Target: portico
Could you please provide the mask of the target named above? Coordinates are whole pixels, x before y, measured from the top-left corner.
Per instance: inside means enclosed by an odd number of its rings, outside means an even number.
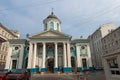
[[[54,64],[53,71],[53,72],[57,72],[61,70],[58,68],[62,67],[65,72],[68,68],[71,68],[71,59],[70,61],[71,57],[69,52],[70,50],[69,45],[71,45],[67,42],[54,42],[44,41],[42,42],[30,42],[29,56],[28,59],[28,68],[32,70],[33,72],[36,71],[36,70],[38,67],[41,72],[45,72],[49,71],[49,66],[47,60],[49,59],[53,59],[54,61],[53,66]],[[68,57],[68,58],[66,57],[67,55]]]

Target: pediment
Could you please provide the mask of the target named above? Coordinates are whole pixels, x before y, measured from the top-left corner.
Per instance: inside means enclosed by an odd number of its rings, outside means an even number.
[[[61,32],[49,30],[50,31],[45,31],[31,36],[28,38],[70,38],[71,36],[61,33]]]
[[[40,35],[37,36],[56,36],[56,37],[61,35],[57,34],[56,34],[52,32],[48,32],[44,33]]]

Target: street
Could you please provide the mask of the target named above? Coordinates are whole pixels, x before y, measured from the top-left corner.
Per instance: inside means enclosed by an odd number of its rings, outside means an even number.
[[[86,74],[80,74],[82,73],[76,74],[42,74],[44,75],[38,74],[33,74],[31,78],[31,80],[105,80],[105,76],[103,71],[97,71],[95,72],[90,72]]]

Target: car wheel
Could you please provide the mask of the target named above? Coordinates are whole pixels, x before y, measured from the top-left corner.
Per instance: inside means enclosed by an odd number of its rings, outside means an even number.
[[[27,80],[30,80],[28,77]]]

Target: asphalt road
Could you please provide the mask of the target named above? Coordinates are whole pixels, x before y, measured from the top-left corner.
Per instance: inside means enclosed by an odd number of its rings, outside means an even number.
[[[44,75],[38,74],[33,74],[31,78],[31,80],[105,80],[105,76],[103,71],[98,71],[96,72],[91,72],[85,73],[71,74],[42,74]]]

